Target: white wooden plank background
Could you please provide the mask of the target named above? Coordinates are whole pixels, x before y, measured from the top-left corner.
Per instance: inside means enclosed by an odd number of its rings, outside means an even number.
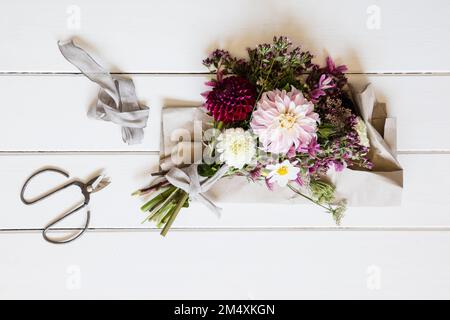
[[[449,61],[450,3],[444,0],[422,1],[353,0],[341,1],[200,0],[132,1],[117,3],[105,1],[33,1],[19,0],[0,5],[0,91],[1,95],[0,138],[0,184],[2,207],[0,211],[0,298],[421,298],[450,298],[449,259],[450,206],[447,183],[450,177],[450,110],[447,95],[450,84]],[[350,208],[342,228],[336,228],[329,217],[313,206],[246,203],[222,203],[225,212],[219,221],[197,203],[181,214],[168,238],[161,239],[152,225],[141,225],[140,200],[129,196],[134,189],[148,183],[148,173],[157,168],[161,107],[200,105],[206,76],[200,60],[217,45],[241,56],[246,48],[281,34],[287,35],[313,52],[319,61],[329,54],[350,68],[349,80],[359,88],[369,82],[374,84],[379,102],[386,102],[389,114],[397,117],[399,159],[405,169],[404,201],[401,207]],[[120,131],[115,125],[87,119],[85,113],[97,94],[97,88],[61,57],[55,41],[75,36],[104,66],[133,78],[140,99],[151,107],[151,116],[144,143],[138,146],[127,146],[121,142]],[[58,247],[45,244],[38,231],[79,196],[68,191],[33,207],[22,206],[18,197],[21,184],[32,171],[43,166],[54,166],[66,169],[74,176],[85,178],[105,168],[113,178],[113,184],[92,198],[92,225],[87,235],[74,244]],[[61,181],[57,176],[38,180],[32,192]],[[368,285],[374,271],[381,273],[381,288],[374,290]],[[82,282],[79,288],[69,285],[79,270]],[[369,22],[378,11],[380,19],[379,29]],[[81,224],[76,218],[60,226],[75,227]]]
[[[226,0],[197,0],[193,1],[165,0],[134,0],[111,5],[109,1],[65,0],[56,2],[49,0],[37,2],[23,0],[2,6],[0,24],[2,34],[0,70],[6,71],[73,72],[74,68],[66,63],[55,48],[57,40],[73,35],[82,37],[92,50],[110,63],[114,71],[139,72],[203,72],[201,61],[207,52],[217,46],[223,46],[238,54],[243,54],[246,47],[262,41],[269,41],[274,34],[285,34],[299,42],[322,58],[329,53],[348,64],[352,72],[449,72],[450,64],[447,58],[450,52],[450,46],[445,40],[448,36],[450,3],[445,0],[419,1],[397,0],[348,0],[342,1],[318,0]],[[375,9],[380,11],[380,24],[378,30],[369,18]]]
[[[129,154],[125,155],[72,154],[68,155],[13,155],[0,157],[0,172],[2,177],[3,205],[16,213],[4,212],[0,223],[0,229],[38,229],[80,198],[80,194],[74,190],[67,190],[41,203],[31,206],[24,206],[18,198],[21,185],[33,169],[49,166],[63,168],[85,179],[102,169],[106,169],[113,179],[113,183],[106,189],[93,195],[91,203],[92,213],[91,228],[152,228],[151,224],[140,224],[145,217],[139,210],[142,200],[130,197],[131,192],[149,181],[147,174],[158,167],[158,156]],[[405,169],[405,184],[403,205],[396,207],[349,208],[343,227],[383,227],[446,228],[450,229],[450,204],[448,200],[448,190],[440,185],[439,180],[450,175],[449,163],[450,155],[408,155],[400,155],[400,160]],[[272,203],[259,205],[248,199],[249,203],[220,203],[224,210],[220,220],[200,204],[193,203],[191,208],[182,211],[173,227],[182,228],[228,228],[257,228],[290,227],[301,229],[308,227],[335,227],[332,219],[318,207],[309,205],[279,205]],[[37,195],[46,186],[53,186],[64,181],[62,177],[50,174],[34,181],[29,190],[29,196]],[[62,226],[72,227],[81,225],[82,217],[77,222],[73,221]]]
[[[126,233],[88,233],[85,241],[68,246],[53,246],[42,242],[38,234],[7,234],[2,237],[2,272],[0,276],[0,296],[11,298],[103,298],[168,299],[172,298],[207,299],[315,299],[360,299],[403,298],[417,299],[448,298],[448,288],[450,284],[448,247],[450,243],[450,234],[438,232],[382,232],[378,233],[364,232],[337,233],[333,232],[244,232],[175,232],[170,238],[161,239],[157,233],[140,232]]]
[[[7,151],[159,151],[161,108],[165,106],[196,106],[201,104],[202,100],[200,93],[206,90],[204,83],[207,79],[203,76],[181,75],[138,75],[132,76],[140,99],[152,108],[144,142],[139,145],[128,146],[122,142],[120,128],[109,123],[86,119],[86,111],[96,98],[97,87],[83,76],[54,75],[26,76],[0,76],[0,86],[3,90],[3,101],[6,105],[0,123],[0,135],[9,138],[0,140],[0,149]],[[389,114],[397,118],[398,128],[398,151],[415,151],[450,150],[450,128],[449,124],[450,112],[450,104],[444,92],[450,87],[450,76],[430,76],[356,75],[348,77],[357,90],[370,82],[374,85],[379,102],[386,103]],[[420,93],[419,97],[411,93]]]

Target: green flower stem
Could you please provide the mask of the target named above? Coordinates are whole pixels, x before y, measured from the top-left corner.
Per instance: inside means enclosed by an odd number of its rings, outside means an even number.
[[[170,202],[175,196],[180,189],[174,187],[173,191],[166,197],[162,197],[165,199],[164,200],[160,202],[152,208],[150,214],[144,222],[146,221],[150,221],[155,217],[163,213],[164,211],[170,203]]]
[[[169,203],[175,196],[180,189],[178,188],[174,188],[172,192],[170,193],[168,197],[165,197],[164,201],[161,202],[150,211],[156,214],[157,213]]]
[[[293,185],[288,184],[287,186],[293,191],[297,194],[312,202],[328,211],[330,210],[330,208],[325,206],[308,196],[302,193],[297,189],[292,186]]]
[[[269,69],[269,71],[261,87],[261,89],[256,100],[258,102],[264,92],[266,84],[271,74],[273,67],[275,63],[275,59],[273,59]],[[256,109],[256,104],[255,107]]]
[[[166,224],[165,225],[161,233],[162,236],[166,236],[166,235],[174,221],[178,214],[181,209],[189,197],[188,193],[187,193],[183,191],[180,193],[182,194],[180,199],[177,204],[177,205],[173,210],[173,211],[170,215],[170,217]]]
[[[166,205],[165,207],[160,213],[157,221],[156,222],[157,227],[160,228],[164,226],[170,216],[171,212],[172,212],[176,205],[173,201]]]
[[[150,210],[153,207],[159,203],[159,202],[164,201],[164,199],[172,193],[176,187],[171,186],[154,197],[146,203],[141,207],[141,211],[145,212]]]
[[[309,200],[319,206],[323,208],[329,213],[330,213],[335,221],[337,226],[341,226],[341,221],[344,215],[345,209],[345,200],[343,203],[342,201],[334,206],[330,203],[327,203],[328,206],[326,206],[306,195],[302,193],[298,190],[292,186],[288,184],[288,187],[297,194]]]
[[[176,206],[177,205],[173,202],[172,202],[167,205],[165,210],[162,212],[160,222],[159,220],[158,227],[162,227],[166,222],[167,224],[168,219],[169,219],[171,214],[173,210]]]
[[[211,139],[211,140],[208,147],[209,147],[209,155],[212,159],[215,149],[215,148],[217,141],[215,136],[214,135]],[[220,122],[214,122],[214,127],[215,129],[220,131],[222,130],[224,126],[224,122],[222,121],[218,121]]]
[[[169,186],[171,184],[166,180],[165,180],[153,185],[152,185],[149,187],[138,190],[132,193],[132,196],[140,196],[145,195],[151,193],[155,191],[158,191],[164,188]]]
[[[216,129],[221,130],[222,130],[224,123],[223,121],[220,121],[216,123]]]

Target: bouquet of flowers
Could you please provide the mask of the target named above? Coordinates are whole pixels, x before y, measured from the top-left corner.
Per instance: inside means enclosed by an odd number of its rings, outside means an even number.
[[[188,164],[157,173],[158,178],[148,187],[137,191],[134,195],[151,195],[151,199],[140,208],[149,214],[144,221],[154,221],[159,226],[163,226],[162,235],[166,234],[182,208],[187,207],[192,199],[200,200],[214,210],[218,208],[202,194],[218,180],[226,176],[246,176],[250,182],[265,184],[272,191],[276,185],[289,188],[294,194],[303,197],[325,209],[339,225],[345,210],[345,201],[335,199],[335,186],[325,178],[330,169],[338,172],[348,167],[370,170],[373,166],[368,156],[370,146],[366,124],[360,117],[348,89],[345,66],[336,66],[331,58],[327,58],[325,67],[314,64],[310,53],[294,46],[286,37],[275,37],[272,44],[262,44],[248,51],[248,59],[238,59],[225,50],[215,50],[204,60],[204,64],[211,72],[213,79],[206,84],[211,89],[201,95],[205,98],[203,108],[210,117],[210,133],[202,138],[203,158],[201,163]]]

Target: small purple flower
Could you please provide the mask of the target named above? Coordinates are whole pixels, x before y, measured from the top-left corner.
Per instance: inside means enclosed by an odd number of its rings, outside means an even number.
[[[374,166],[374,164],[368,159],[364,159],[363,163],[364,164],[362,165],[370,170],[372,170]]]
[[[274,183],[270,181],[271,180],[266,178],[265,181],[267,188],[271,191],[275,190],[274,189]]]
[[[303,179],[300,173],[299,173],[296,180],[294,181],[300,186],[304,186],[305,184]]]
[[[308,146],[308,153],[312,158],[316,157],[317,153],[321,151],[320,146],[317,142],[317,138],[315,136],[311,141],[309,145]]]
[[[329,74],[341,74],[347,71],[348,69],[346,65],[341,65],[337,67],[331,57],[327,57],[326,62]]]
[[[261,176],[261,169],[260,167],[256,167],[256,168],[251,171],[250,171],[249,175],[252,180],[254,181],[258,180]]]
[[[217,85],[217,81],[212,81],[214,80],[205,82],[205,85],[210,87],[214,87],[213,88]],[[201,92],[201,96],[206,99],[208,96],[210,92],[211,91],[207,91],[202,93]]]
[[[341,161],[333,161],[333,163],[334,167],[337,172],[340,172],[344,170],[345,166]]]
[[[299,145],[299,146],[296,151],[302,153],[308,153],[308,145]]]
[[[316,173],[321,165],[322,165],[318,159],[317,161],[316,161],[309,167],[308,171],[310,175],[312,175]]]
[[[319,89],[315,89],[311,91],[310,96],[311,97],[311,101],[315,103],[318,102],[319,98],[323,96],[325,96],[325,92],[323,90]]]
[[[315,158],[317,154],[317,153],[321,151],[320,146],[317,142],[317,138],[315,137],[314,137],[307,146],[303,145],[299,146],[297,150],[299,152],[304,153],[308,153],[311,158]]]
[[[323,90],[329,89],[330,88],[334,88],[335,86],[333,83],[333,79],[329,76],[324,74],[320,77],[319,82],[319,88]]]
[[[325,96],[326,94],[325,90],[335,88],[335,85],[331,76],[324,74],[323,73],[320,77],[318,84],[316,89],[312,90],[310,95],[313,102],[317,102],[318,101],[320,97]]]
[[[287,159],[288,157],[289,159],[295,157],[296,155],[296,151],[294,146],[292,146],[289,150],[286,155],[287,155]]]

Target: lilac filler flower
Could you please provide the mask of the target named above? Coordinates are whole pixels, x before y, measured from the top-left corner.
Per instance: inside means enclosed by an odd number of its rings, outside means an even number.
[[[329,73],[334,75],[337,74],[341,74],[347,71],[348,69],[346,65],[344,65],[336,66],[332,58],[331,57],[327,57],[326,61],[327,67]]]
[[[321,151],[320,146],[317,142],[317,138],[315,137],[314,137],[307,146],[302,145],[296,150],[299,152],[308,153],[310,157],[315,158],[317,154],[317,153]]]
[[[320,77],[319,81],[318,86],[316,89],[312,90],[310,94],[311,98],[312,101],[316,102],[318,101],[320,97],[325,96],[326,94],[325,90],[327,89],[334,88],[335,84],[333,83],[333,79],[329,76],[324,74]]]
[[[317,126],[319,119],[319,115],[313,111],[314,107],[313,103],[304,98],[302,92],[292,86],[291,92],[276,90],[264,93],[258,102],[251,121],[251,127],[260,140],[265,151],[278,154],[287,154],[292,147],[296,149],[302,146],[308,146],[312,139],[316,138]]]

